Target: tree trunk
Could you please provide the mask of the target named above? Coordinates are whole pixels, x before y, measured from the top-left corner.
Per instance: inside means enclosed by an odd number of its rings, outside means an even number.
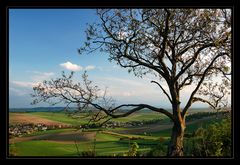
[[[185,125],[185,121],[181,121],[181,122],[174,123],[174,125],[172,131],[171,139],[170,143],[168,147],[168,156],[172,157],[177,156],[175,157],[182,156],[183,156],[183,143],[184,135]]]
[[[182,116],[181,112],[179,95],[179,91],[177,87],[175,87],[179,85],[177,83],[175,84],[170,84],[170,89],[172,97],[172,108],[174,119],[174,125],[172,129],[172,133],[170,142],[168,147],[168,151],[167,155],[170,157],[176,157],[183,156],[183,145],[185,126],[185,117],[184,115]]]

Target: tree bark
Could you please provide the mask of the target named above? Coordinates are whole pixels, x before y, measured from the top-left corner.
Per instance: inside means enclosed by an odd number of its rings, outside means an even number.
[[[174,125],[172,129],[172,133],[170,142],[168,148],[168,156],[174,157],[174,156],[178,157],[179,156],[183,156],[183,143],[185,127],[185,119],[181,121],[179,121],[174,123]]]

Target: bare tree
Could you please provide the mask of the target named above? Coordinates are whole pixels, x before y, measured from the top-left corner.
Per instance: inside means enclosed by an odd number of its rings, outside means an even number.
[[[84,84],[73,84],[70,77],[63,76],[64,78],[46,82],[34,88],[35,91],[36,103],[40,101],[48,101],[51,99],[58,98],[67,104],[76,103],[80,110],[90,105],[100,111],[98,115],[102,117],[111,116],[112,118],[125,117],[144,108],[164,114],[170,118],[174,124],[172,131],[171,139],[168,150],[168,156],[183,156],[183,145],[184,131],[186,127],[185,122],[185,117],[190,107],[196,102],[203,102],[215,109],[225,106],[231,85],[231,10],[227,9],[102,9],[96,11],[100,21],[88,26],[86,33],[87,37],[84,46],[79,49],[79,53],[91,53],[98,50],[108,53],[110,61],[116,61],[117,64],[131,72],[136,76],[141,77],[147,74],[150,74],[156,77],[150,82],[157,85],[161,91],[165,94],[172,106],[172,113],[163,108],[156,107],[146,104],[125,104],[117,106],[113,104],[107,107],[100,104],[99,99],[103,101],[107,102],[106,97],[102,97],[98,94],[99,89],[91,84],[92,82],[88,80],[86,74],[83,75]],[[193,89],[185,106],[181,104],[181,91],[186,88]],[[128,107],[128,111],[123,113],[117,110]],[[162,86],[162,82],[167,83],[168,89],[166,89]],[[217,83],[213,80],[218,79]]]

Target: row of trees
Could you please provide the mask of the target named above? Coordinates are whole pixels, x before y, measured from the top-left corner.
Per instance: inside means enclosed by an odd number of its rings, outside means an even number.
[[[129,72],[140,78],[146,75],[150,75],[155,78],[150,82],[159,87],[159,91],[165,95],[171,105],[172,113],[163,108],[142,103],[138,104],[128,104],[116,105],[111,97],[107,97],[107,93],[101,95],[99,91],[100,89],[89,80],[86,73],[82,74],[83,83],[74,83],[72,80],[73,72],[68,76],[63,74],[61,78],[44,82],[33,88],[35,93],[32,95],[35,99],[32,103],[45,102],[53,104],[65,102],[67,108],[72,104],[76,104],[81,112],[89,107],[97,109],[99,113],[94,113],[92,120],[97,121],[103,119],[111,120],[108,116],[112,118],[125,117],[135,112],[146,108],[166,115],[174,124],[168,150],[168,156],[183,156],[183,150],[184,132],[186,127],[185,118],[188,110],[195,102],[202,102],[207,104],[214,109],[218,109],[228,105],[227,104],[230,87],[231,61],[231,10],[227,9],[149,9],[100,9],[95,12],[99,19],[96,23],[89,25],[86,31],[86,41],[83,46],[79,49],[79,54],[91,53],[99,50],[108,54],[110,61],[114,61]],[[182,105],[181,91],[186,88],[192,89],[186,104]],[[123,108],[130,109],[126,112],[118,111]],[[162,83],[166,83],[167,89],[162,86]],[[218,82],[213,80],[218,78]],[[158,104],[161,105],[161,99]]]

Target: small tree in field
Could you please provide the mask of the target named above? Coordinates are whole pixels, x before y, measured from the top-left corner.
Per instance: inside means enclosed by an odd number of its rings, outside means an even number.
[[[131,157],[137,156],[137,151],[139,147],[137,143],[136,142],[133,142],[132,146],[131,144],[131,147],[128,152],[128,156],[133,156]]]
[[[112,99],[100,94],[98,87],[94,86],[87,78],[86,72],[83,75],[83,83],[78,83],[74,84],[72,80],[72,73],[69,77],[64,74],[62,78],[45,82],[34,88],[36,99],[34,103],[41,101],[53,103],[57,103],[55,99],[58,98],[60,103],[64,101],[67,105],[74,103],[82,110],[91,106],[98,110],[93,119],[98,120],[109,116],[113,118],[125,117],[135,112],[146,108],[163,114],[170,118],[174,124],[172,130],[171,138],[168,149],[168,156],[183,156],[183,142],[185,127],[185,117],[190,107],[197,102],[203,102],[216,109],[226,106],[227,98],[230,88],[231,58],[231,10],[223,9],[102,9],[96,11],[100,21],[88,26],[86,32],[87,38],[84,46],[79,49],[80,54],[86,52],[91,53],[98,49],[109,54],[109,61],[116,61],[117,64],[131,72],[138,77],[142,77],[148,74],[155,78],[150,82],[159,86],[159,92],[163,92],[171,104],[172,113],[160,107],[156,107],[146,104],[125,104],[117,106],[112,103]],[[182,105],[181,91],[187,88],[192,89],[185,105]],[[129,107],[127,112],[119,112],[119,109]],[[166,83],[168,88],[164,88],[162,83]],[[218,78],[218,82],[213,80]],[[158,104],[161,105],[161,99]]]

